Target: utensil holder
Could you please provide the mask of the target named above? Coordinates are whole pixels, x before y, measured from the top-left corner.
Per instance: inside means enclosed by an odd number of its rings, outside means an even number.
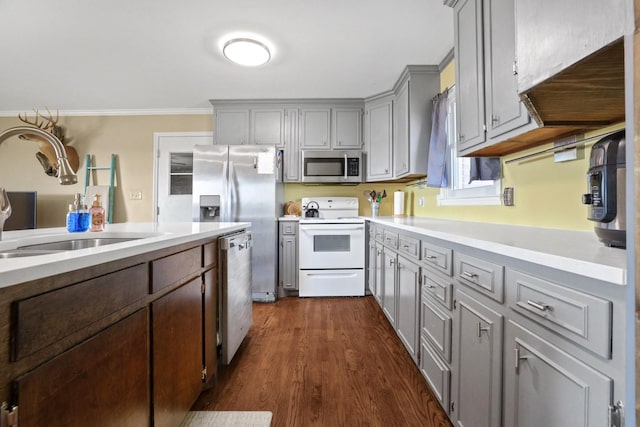
[[[371,202],[371,217],[377,217],[379,213],[379,209],[380,203],[378,202]]]

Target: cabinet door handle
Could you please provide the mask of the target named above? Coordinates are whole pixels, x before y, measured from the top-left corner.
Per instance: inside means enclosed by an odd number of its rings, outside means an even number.
[[[468,271],[463,271],[462,274],[463,275],[470,279],[474,279],[478,277],[479,276],[475,273],[467,272]]]
[[[477,329],[477,337],[480,338],[481,338],[482,331],[483,332],[489,332],[490,328],[489,326],[484,327],[482,326],[482,322],[478,322]]]
[[[520,353],[520,349],[518,348],[514,348],[515,358],[515,368],[516,370],[520,368],[519,367],[520,361],[523,361],[528,359],[530,357],[526,356],[521,356]]]
[[[390,259],[389,261],[389,265],[391,266],[395,264],[395,260],[394,259]]]
[[[527,300],[527,305],[529,305],[539,310],[544,312],[548,310],[551,310],[551,306],[547,304],[534,301],[530,300]]]

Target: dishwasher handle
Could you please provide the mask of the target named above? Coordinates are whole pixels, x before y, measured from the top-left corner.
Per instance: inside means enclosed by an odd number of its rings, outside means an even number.
[[[221,237],[219,240],[219,244],[220,250],[228,251],[237,248],[237,250],[248,249],[253,246],[252,236],[250,231],[245,231],[240,233],[235,234]]]

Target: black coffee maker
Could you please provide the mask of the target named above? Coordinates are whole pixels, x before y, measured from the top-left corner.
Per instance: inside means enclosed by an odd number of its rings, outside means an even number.
[[[608,246],[626,248],[626,178],[625,129],[602,138],[594,144],[591,150],[589,169],[587,173],[588,193],[583,195],[582,199],[583,203],[589,205],[588,219],[595,222],[594,229],[596,234],[601,242]]]

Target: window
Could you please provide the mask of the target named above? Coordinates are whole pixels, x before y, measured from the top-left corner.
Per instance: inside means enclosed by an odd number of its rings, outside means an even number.
[[[170,175],[169,179],[170,183],[169,190],[171,195],[188,195],[192,194],[193,159],[193,153],[172,153],[170,155]]]
[[[456,112],[455,107],[456,103],[455,88],[451,88],[448,95],[447,116],[447,133],[448,149],[446,169],[447,168],[449,186],[441,188],[440,194],[437,199],[438,205],[501,205],[501,180],[478,180],[469,182],[470,172],[470,158],[461,157],[457,157],[456,119]]]

